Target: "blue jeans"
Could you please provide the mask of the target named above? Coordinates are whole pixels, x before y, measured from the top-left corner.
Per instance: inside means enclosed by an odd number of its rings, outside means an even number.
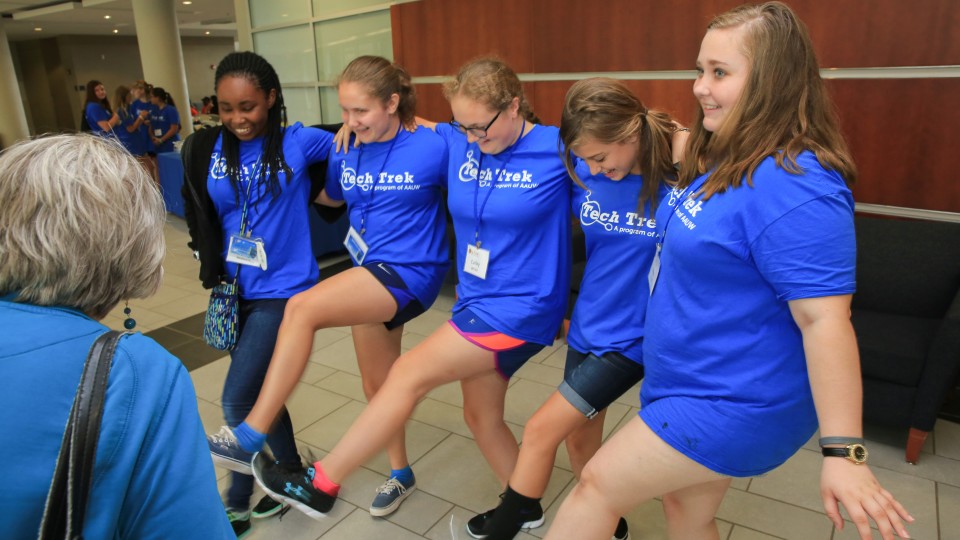
[[[222,395],[222,406],[225,419],[229,426],[234,427],[240,424],[251,410],[259,395],[275,346],[287,299],[241,300],[239,304],[239,336],[237,345],[231,353],[231,363],[226,378]],[[300,460],[296,445],[292,423],[285,407],[278,416],[277,420],[267,438],[267,442],[276,459],[284,463],[299,464]],[[238,510],[249,508],[254,482],[253,476],[233,472],[231,476],[231,484],[227,492],[227,507]]]

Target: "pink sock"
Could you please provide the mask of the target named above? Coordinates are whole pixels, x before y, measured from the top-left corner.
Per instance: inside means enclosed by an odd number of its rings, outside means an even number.
[[[325,474],[319,461],[313,464],[314,470],[314,476],[312,483],[315,488],[329,495],[336,497],[338,494],[341,486],[331,481]]]

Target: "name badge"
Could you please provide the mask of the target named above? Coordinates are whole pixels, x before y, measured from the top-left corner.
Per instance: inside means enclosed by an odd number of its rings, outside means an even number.
[[[263,271],[267,269],[266,253],[262,239],[257,238],[255,239],[244,237],[234,233],[230,238],[226,260],[238,264],[260,267]]]
[[[344,241],[344,245],[356,265],[361,265],[368,251],[368,246],[358,232],[351,226]]]
[[[159,128],[155,128],[154,131],[154,136],[158,138],[162,136],[163,134],[163,130]]]
[[[658,242],[655,253],[648,276],[649,291],[652,294],[659,275],[660,265],[660,257],[661,245]]]
[[[464,267],[464,271],[481,279],[485,279],[489,263],[490,254],[489,250],[481,248],[471,244],[467,246],[467,252]]]

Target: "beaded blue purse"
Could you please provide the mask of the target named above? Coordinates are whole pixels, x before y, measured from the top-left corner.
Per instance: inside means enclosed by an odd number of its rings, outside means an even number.
[[[215,286],[212,290],[204,322],[203,337],[206,343],[215,349],[229,351],[235,347],[239,334],[238,323],[239,314],[238,297],[238,285],[235,279],[233,283],[225,283]]]

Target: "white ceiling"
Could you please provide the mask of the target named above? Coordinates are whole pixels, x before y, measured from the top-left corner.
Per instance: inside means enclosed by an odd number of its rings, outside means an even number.
[[[111,35],[132,36],[136,34],[131,0],[16,0],[8,1],[0,0],[0,13],[4,15],[1,22],[10,40],[15,41],[54,37],[60,35]],[[236,37],[236,30],[233,0],[192,0],[192,4],[184,5],[183,0],[174,0],[179,28],[181,36],[193,36]],[[59,6],[68,9],[25,19],[12,19],[11,14],[54,6]],[[69,10],[71,4],[76,6]]]

